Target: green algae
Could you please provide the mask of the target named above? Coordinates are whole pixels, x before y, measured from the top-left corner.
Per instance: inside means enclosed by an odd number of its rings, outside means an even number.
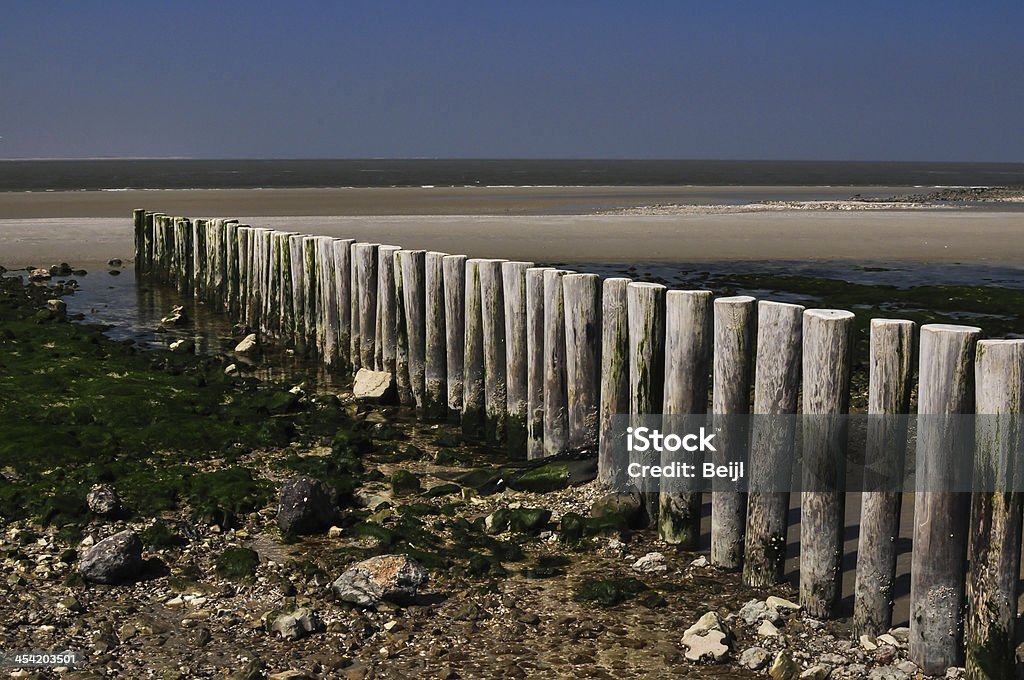
[[[239,547],[227,547],[214,559],[214,568],[217,575],[235,581],[241,581],[249,579],[254,575],[259,563],[259,557],[257,553],[249,548]]]

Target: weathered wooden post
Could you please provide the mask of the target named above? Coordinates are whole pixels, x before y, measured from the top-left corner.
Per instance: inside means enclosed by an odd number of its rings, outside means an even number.
[[[310,354],[315,354],[319,346],[320,332],[317,312],[320,306],[318,298],[319,280],[317,249],[317,236],[304,236],[302,240],[303,248],[303,266],[304,332],[303,336],[307,350]]]
[[[269,230],[258,228],[253,228],[250,234],[249,244],[250,248],[250,273],[252,292],[247,303],[246,312],[246,324],[251,330],[262,335],[266,330],[264,325],[263,306],[264,299],[267,294],[267,266],[266,262]]]
[[[847,448],[847,421],[853,340],[854,314],[848,311],[821,309],[810,309],[803,314],[803,483],[801,503],[800,602],[811,616],[824,618],[832,616],[841,596],[841,568],[845,499],[845,463]]]
[[[377,273],[378,341],[375,348],[375,369],[391,372],[404,387],[404,391],[408,391],[408,379],[407,372],[399,381],[396,372],[397,342],[397,308],[401,301],[396,301],[396,290],[395,253],[402,249],[398,246],[382,245],[378,247],[377,264]]]
[[[238,235],[239,223],[230,221],[226,226],[225,234],[226,256],[226,274],[225,278],[226,286],[226,308],[231,318],[237,318],[239,307],[238,300],[239,284]],[[184,266],[180,273],[185,274]],[[182,254],[187,255],[183,250]]]
[[[337,338],[339,327],[336,276],[334,265],[333,237],[321,236],[316,238],[316,248],[318,279],[317,301],[318,300],[317,322],[319,350],[323,363],[329,367],[336,366],[338,357]]]
[[[253,293],[251,277],[251,247],[250,243],[252,228],[246,225],[238,227],[238,246],[237,250],[238,270],[237,318],[241,324],[247,327],[249,301]]]
[[[563,288],[566,343],[566,382],[568,413],[568,447],[572,450],[597,451],[599,442],[599,424],[601,350],[602,336],[601,311],[601,278],[595,274],[568,274],[562,278]]]
[[[191,285],[191,269],[192,263],[191,240],[192,231],[190,220],[186,218],[177,218],[174,226],[175,248],[175,281],[178,291],[183,294],[189,292]],[[237,289],[237,279],[228,279],[233,282],[231,294],[235,296]],[[232,252],[235,258],[237,257],[237,241],[233,240],[231,245],[234,245]],[[228,263],[237,267],[237,260],[229,256]],[[237,306],[233,311],[237,312]]]
[[[481,291],[481,318],[483,334],[484,370],[485,439],[492,444],[498,444],[506,439],[507,392],[505,328],[502,276],[502,268],[503,260],[495,259],[480,260],[478,267]]]
[[[711,291],[669,290],[666,295],[665,381],[663,402],[664,432],[690,433],[705,425],[712,351],[713,324]],[[659,535],[662,540],[691,550],[696,549],[699,540],[702,497],[698,482],[691,479],[662,478],[659,514]],[[696,465],[695,470],[702,470],[703,454],[695,453],[681,461]],[[659,462],[664,466],[680,458],[680,454],[666,451]]]
[[[544,378],[543,401],[544,406],[543,447],[545,457],[565,453],[568,448],[568,410],[564,297],[562,280],[569,271],[552,269],[544,272]]]
[[[1024,496],[1021,492],[1020,452],[1024,450],[1024,431],[1021,420],[1024,391],[1024,340],[983,340],[978,343],[975,367],[977,424],[976,435],[975,493],[972,499],[969,578],[967,584],[968,613],[965,629],[967,679],[976,680],[1012,680],[1017,677],[1015,651],[1018,599],[1017,588],[1021,557],[1022,515]]]
[[[544,386],[545,365],[544,334],[545,302],[544,275],[552,268],[527,268],[525,288],[526,301],[527,365],[527,458],[532,459],[544,457]]]
[[[623,420],[615,417],[629,413],[630,384],[629,379],[629,349],[627,303],[627,287],[631,280],[626,278],[607,278],[602,285],[602,331],[599,451],[598,464],[598,482],[605,486],[620,488],[626,483],[625,472],[625,453]]]
[[[338,332],[337,343],[340,362],[342,369],[350,371],[352,367],[351,342],[352,334],[352,292],[351,283],[352,278],[351,249],[354,239],[333,239],[332,245],[338,308]]]
[[[306,349],[306,304],[305,295],[307,288],[306,281],[304,236],[300,234],[291,234],[289,238],[292,314],[292,338],[296,352],[305,353]]]
[[[663,402],[664,377],[665,309],[666,287],[659,284],[635,282],[627,285],[627,309],[629,332],[630,381],[630,410],[632,427],[644,426],[645,417],[660,412]],[[657,477],[644,476],[633,482],[642,495],[646,522],[650,526],[655,526],[658,520],[659,504],[659,486]],[[631,463],[636,462],[644,466],[660,465],[660,458],[655,451],[631,455]]]
[[[359,242],[354,244],[353,249],[354,268],[356,280],[358,300],[359,354],[359,367],[374,369],[374,364],[376,340],[375,336],[376,324],[377,290],[377,252],[379,244]]]
[[[142,273],[145,269],[145,219],[146,213],[145,209],[137,209],[133,209],[134,249],[134,267],[136,274]]]
[[[910,404],[914,350],[914,322],[905,320],[873,319],[870,326],[868,419],[865,458],[865,487],[862,493],[856,571],[853,624],[855,635],[879,635],[888,631],[892,623],[897,552],[903,491],[902,484],[907,436],[907,421]]]
[[[148,274],[152,273],[153,261],[154,231],[154,213],[147,212],[145,215],[145,222],[143,228],[143,245],[142,256],[144,269],[143,273]]]
[[[755,366],[754,413],[751,438],[747,526],[745,538],[744,583],[756,587],[764,587],[781,582],[784,572],[795,426],[792,414],[796,414],[797,400],[800,389],[803,307],[799,305],[762,301],[758,305],[757,338]]]
[[[445,294],[443,264],[446,254],[430,250],[425,256],[425,401],[424,415],[428,418],[435,420],[443,419],[447,413],[447,374],[445,308]]]
[[[468,436],[481,438],[484,434],[484,340],[482,324],[482,303],[479,267],[481,260],[477,258],[466,259],[465,265],[464,360],[464,373],[462,415],[462,431]]]
[[[193,276],[191,284],[194,299],[201,299],[205,293],[205,280],[206,253],[207,247],[206,240],[207,232],[205,220],[200,219],[193,219],[191,223],[192,233],[192,270]]]
[[[526,457],[526,424],[528,403],[527,394],[527,329],[526,306],[526,271],[534,264],[529,262],[503,262],[502,267],[502,284],[504,304],[505,332],[505,351],[507,402],[506,438],[508,451],[511,457]]]
[[[152,277],[159,281],[164,281],[164,268],[165,264],[164,249],[164,228],[163,230],[164,214],[157,213],[151,216],[153,225],[152,232],[151,259],[151,266],[150,270]]]
[[[464,367],[465,325],[466,255],[450,255],[443,258],[443,280],[445,300],[445,323],[447,378],[447,399],[449,418],[453,421],[461,416],[463,402],[464,380],[463,382]]]
[[[396,268],[400,262],[404,330],[406,334],[408,358],[408,378],[414,404],[421,412],[426,403],[425,392],[425,250],[399,250],[396,254]],[[403,330],[403,326],[399,326],[399,334]]]
[[[747,419],[750,409],[750,391],[753,374],[754,343],[756,330],[756,299],[748,296],[721,297],[714,301],[713,385],[712,404],[713,421],[716,427],[717,449],[714,459],[715,465],[726,465],[732,462],[747,462],[748,433],[749,429]],[[734,488],[729,481],[713,480],[712,503],[711,564],[728,569],[738,569],[742,567],[747,504],[747,494]]]
[[[294,335],[295,323],[295,315],[293,291],[294,287],[292,271],[292,234],[287,232],[274,232],[274,249],[271,256],[271,276],[276,282],[276,288],[273,292],[268,302],[268,313],[276,317],[273,323],[278,337],[283,341],[287,342]],[[273,276],[276,267],[277,276]]]
[[[938,324],[922,326],[920,334],[917,459],[911,585],[909,657],[927,674],[943,674],[948,667],[957,665],[961,657],[962,614],[964,601],[969,503],[969,494],[954,489],[969,487],[970,479],[963,476],[965,442],[973,437],[960,414],[971,414],[974,409],[974,376],[975,346],[981,330],[974,327]]]

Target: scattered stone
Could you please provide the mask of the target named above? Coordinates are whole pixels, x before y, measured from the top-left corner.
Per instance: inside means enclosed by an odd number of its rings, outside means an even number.
[[[224,368],[224,375],[232,375],[238,372],[238,368],[237,364],[233,363]]]
[[[383,404],[392,402],[396,394],[395,382],[392,374],[387,371],[374,371],[364,368],[360,368],[355,377],[353,387],[353,395],[356,400]]]
[[[730,644],[731,632],[715,612],[707,612],[693,625],[684,632],[680,643],[685,649],[685,656],[688,660],[703,663],[719,663],[723,661],[730,651]]]
[[[328,537],[334,539],[340,538],[344,535],[344,530],[340,527],[336,526],[331,526],[328,531]]]
[[[108,261],[108,266],[113,267],[122,267],[123,265],[122,260],[118,258],[113,258]]]
[[[97,484],[92,487],[87,495],[86,500],[89,510],[98,515],[105,517],[114,517],[120,514],[122,510],[122,504],[118,494],[112,486],[105,484]]]
[[[801,605],[780,597],[773,596],[769,596],[765,601],[766,606],[778,610],[789,610],[796,611],[801,609]]]
[[[768,672],[773,680],[796,680],[800,677],[801,670],[799,666],[793,659],[787,651],[780,651],[776,655]]]
[[[255,333],[251,333],[246,336],[235,346],[234,351],[236,353],[243,354],[252,352],[258,348],[257,337]]]
[[[60,320],[66,319],[67,315],[67,305],[63,300],[57,299],[49,299],[47,302],[47,308],[53,318]]]
[[[877,642],[881,644],[888,645],[895,647],[900,647],[901,645],[900,641],[896,639],[893,635],[887,633],[877,637]]]
[[[908,644],[909,640],[910,629],[907,627],[896,627],[889,630],[889,634],[902,645]]]
[[[323,629],[323,623],[314,611],[306,607],[302,607],[290,613],[281,615],[276,618],[271,626],[271,630],[287,640],[296,640]]]
[[[875,650],[870,655],[873,662],[879,666],[885,666],[891,664],[896,660],[897,652],[896,647],[886,644],[882,644]]]
[[[52,277],[61,276],[67,276],[73,273],[72,267],[67,262],[63,262],[57,265],[54,265],[49,268],[49,272]]]
[[[799,680],[826,680],[830,674],[830,670],[822,665],[815,665],[801,672],[799,676]]]
[[[710,566],[710,562],[706,556],[700,556],[691,562],[690,566],[696,568],[705,568]]]
[[[407,603],[416,597],[418,587],[426,583],[429,577],[427,571],[415,560],[405,555],[395,555],[391,554],[373,557],[353,565],[344,572],[332,584],[332,589],[337,599],[363,606],[374,606],[385,600],[401,604]]]
[[[872,651],[877,650],[878,646],[873,637],[866,634],[862,634],[859,639],[860,646],[866,651]]]
[[[327,486],[317,479],[304,476],[299,476],[287,480],[282,487],[280,494],[277,522],[282,534],[305,535],[321,532],[331,525],[336,516],[333,498]]]
[[[172,341],[169,346],[170,351],[177,353],[190,353],[194,351],[195,347],[194,339],[188,338]]]
[[[765,667],[771,659],[771,654],[765,649],[757,646],[748,648],[741,653],[738,661],[741,666],[750,670],[759,670]]]
[[[32,269],[29,274],[29,280],[34,281],[38,281],[47,280],[51,278],[51,274],[49,269],[39,268],[35,269]]]
[[[308,674],[304,672],[296,670],[287,670],[285,671],[269,674],[267,677],[268,680],[313,680],[314,676]]]
[[[765,620],[769,621],[774,624],[778,622],[781,618],[777,610],[773,607],[768,607],[766,602],[757,600],[750,600],[740,608],[738,615],[747,625],[754,626]]]
[[[142,544],[138,535],[133,530],[124,530],[97,543],[84,554],[79,565],[79,570],[84,579],[91,582],[115,585],[135,578],[142,569]]]
[[[605,495],[595,500],[591,508],[591,516],[595,518],[614,516],[620,516],[625,520],[628,526],[635,528],[639,526],[642,521],[643,504],[639,493],[631,492],[613,492]]]
[[[907,660],[903,660],[893,665],[911,677],[916,677],[920,669],[913,661]]]
[[[757,630],[757,635],[764,637],[776,637],[780,635],[779,629],[769,620],[762,620]]]
[[[643,573],[655,573],[667,571],[668,566],[665,562],[665,558],[663,554],[659,552],[650,552],[635,561],[631,568],[635,571]]]

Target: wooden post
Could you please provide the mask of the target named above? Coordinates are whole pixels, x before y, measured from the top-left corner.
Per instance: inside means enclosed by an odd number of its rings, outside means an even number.
[[[153,261],[154,227],[154,214],[147,212],[145,215],[145,221],[143,229],[143,247],[142,256],[144,269],[143,273],[148,274],[152,273]]]
[[[762,301],[758,304],[757,338],[755,366],[754,417],[751,437],[747,529],[745,539],[743,578],[744,584],[755,587],[766,587],[781,582],[784,570],[790,494],[788,488],[794,442],[795,424],[791,419],[757,417],[795,414],[800,386],[802,339],[802,305]],[[779,487],[779,483],[787,485],[785,490]]]
[[[354,270],[358,289],[359,367],[374,369],[377,294],[377,250],[380,244],[364,243],[355,243],[353,247]]]
[[[842,556],[845,498],[845,462],[847,450],[847,421],[853,340],[854,314],[848,311],[821,309],[810,309],[803,314],[803,480],[801,503],[800,601],[811,616],[818,618],[832,617],[841,595]]]
[[[481,259],[472,258],[465,261],[464,364],[463,402],[462,407],[462,431],[468,436],[482,438],[484,434],[484,359],[482,317],[482,303],[479,268]]]
[[[505,350],[507,405],[506,434],[507,450],[512,458],[521,458],[526,456],[527,431],[526,426],[528,402],[527,359],[526,272],[534,264],[529,262],[503,262],[502,267],[502,284],[504,304],[505,334]]]
[[[425,254],[425,401],[424,415],[431,420],[441,420],[447,415],[447,372],[446,349],[445,294],[443,264],[446,253],[430,251]]]
[[[958,665],[961,657],[962,611],[964,601],[969,503],[969,494],[951,489],[970,483],[957,474],[965,462],[953,454],[961,455],[966,434],[962,419],[945,417],[973,412],[975,346],[981,330],[974,327],[937,324],[923,326],[920,333],[917,459],[911,585],[909,657],[928,675],[943,674],[948,667]]]
[[[137,209],[133,209],[134,249],[134,267],[136,274],[142,273],[145,269],[145,219],[146,213],[145,209]]]
[[[665,379],[663,404],[664,432],[689,433],[706,424],[704,416],[707,412],[708,386],[711,368],[713,325],[711,292],[670,290],[666,295]],[[662,478],[659,514],[659,537],[668,543],[681,545],[688,550],[696,550],[700,535],[702,494],[695,480]],[[696,464],[695,470],[701,470],[703,454],[687,454],[682,462]],[[661,464],[666,465],[683,457],[681,452],[666,452],[662,456]]]
[[[214,245],[211,267],[213,278],[211,289],[211,299],[220,310],[225,308],[227,299],[226,295],[227,287],[226,283],[227,273],[226,259],[227,245],[226,229],[227,221],[223,219],[217,219],[213,221],[214,231],[214,237],[212,241]]]
[[[304,317],[303,321],[305,346],[309,354],[315,354],[320,344],[320,335],[321,331],[318,325],[319,320],[317,314],[319,307],[318,293],[319,285],[319,278],[317,248],[317,236],[304,236],[302,240],[303,248],[303,283]]]
[[[402,248],[391,245],[382,245],[378,247],[377,264],[377,297],[379,337],[375,349],[375,368],[396,375],[397,339],[397,308],[401,301],[396,301],[396,285],[395,254]],[[402,377],[407,390],[407,373]]]
[[[616,453],[621,457],[625,451],[623,426],[614,418],[629,413],[629,351],[627,305],[627,288],[630,278],[607,278],[602,285],[602,332],[599,447],[598,466],[598,480],[601,485],[620,488],[626,483],[624,459],[617,458]]]
[[[247,302],[246,311],[246,324],[251,331],[258,333],[262,336],[265,330],[263,323],[263,300],[267,293],[266,289],[267,277],[266,261],[267,239],[268,230],[260,228],[253,228],[250,233],[249,246],[251,293]]]
[[[714,461],[716,465],[725,465],[731,462],[747,462],[747,416],[750,412],[750,391],[753,374],[754,343],[756,330],[756,299],[748,296],[721,297],[714,301],[713,383],[712,410],[716,427],[717,443]],[[728,569],[742,568],[747,502],[747,494],[730,487],[732,483],[712,480],[711,564]]]
[[[248,306],[253,293],[251,278],[251,238],[252,228],[248,226],[240,226],[238,230],[238,275],[237,318],[242,325],[248,327]]]
[[[305,294],[307,289],[306,280],[304,236],[300,234],[291,234],[289,238],[289,247],[291,282],[292,314],[292,338],[296,352],[305,354],[306,349],[306,305]]]
[[[226,302],[225,307],[231,319],[237,318],[238,310],[239,272],[238,247],[238,232],[239,226],[237,222],[228,222],[225,227],[225,244],[226,250],[225,264]],[[180,274],[186,274],[183,266]],[[187,255],[183,250],[182,255]]]
[[[329,367],[335,366],[338,358],[337,341],[339,327],[336,276],[334,266],[333,237],[321,236],[316,238],[316,249],[318,276],[317,301],[318,299],[317,322],[320,355],[324,364]]]
[[[853,626],[855,636],[884,634],[892,625],[897,552],[903,491],[902,484],[907,436],[907,420],[910,405],[914,351],[914,322],[905,320],[873,319],[870,327],[868,420],[865,459],[865,488],[862,493],[856,571]]]
[[[1020,453],[1024,448],[1024,430],[1020,419],[1024,394],[1024,340],[984,340],[977,343],[976,374],[976,480],[971,512],[970,573],[967,585],[968,615],[965,627],[966,655],[966,677],[972,680],[1012,680],[1016,677],[1015,650],[1018,603],[1017,587],[1021,556],[1022,512],[1024,496],[1021,492]]]
[[[538,267],[527,269],[525,287],[526,305],[527,361],[527,459],[540,458],[544,456],[544,388],[545,363],[544,338],[545,301],[544,276],[551,268]]]
[[[643,417],[660,412],[663,401],[664,377],[665,308],[666,287],[659,284],[634,282],[627,285],[627,310],[629,334],[630,378],[630,413],[634,418],[634,426],[643,421]],[[656,479],[650,477],[639,480],[638,487],[643,499],[645,519],[648,526],[655,526],[658,520],[659,504],[659,486]],[[657,452],[647,452],[630,461],[648,465],[661,464]]]
[[[464,386],[463,377],[464,369],[465,325],[466,255],[448,255],[443,258],[443,278],[445,301],[445,323],[447,378],[447,399],[449,418],[453,420],[462,416]]]
[[[352,335],[352,292],[351,283],[352,278],[351,249],[354,239],[333,239],[332,246],[337,296],[338,333],[337,342],[340,364],[343,370],[351,371],[352,365],[351,345]]]
[[[277,287],[273,294],[268,302],[268,312],[275,316],[274,326],[278,337],[282,342],[288,342],[294,334],[295,324],[295,315],[293,291],[294,287],[292,271],[292,258],[293,235],[287,232],[274,232],[275,241],[271,267],[273,276],[273,268],[276,264],[277,277]]]
[[[195,299],[201,299],[204,293],[206,254],[206,237],[207,233],[205,221],[200,219],[193,219],[191,223],[192,233],[192,275],[191,290]]]
[[[422,412],[426,402],[425,393],[425,250],[398,250],[396,254],[396,268],[400,262],[404,329],[406,336],[408,357],[408,378],[414,404]],[[400,325],[399,332],[403,330]]]
[[[502,279],[502,268],[503,260],[495,259],[481,260],[478,266],[481,290],[481,317],[483,334],[484,370],[485,439],[493,445],[504,441],[506,436],[507,393],[505,325]]]
[[[601,278],[594,274],[569,274],[563,277],[564,317],[566,340],[566,382],[568,413],[568,445],[571,450],[594,452],[598,450],[602,328],[601,319]]]
[[[568,450],[568,410],[564,296],[562,278],[571,272],[553,269],[544,272],[544,386],[543,393],[544,415],[543,438],[545,456],[560,455]]]

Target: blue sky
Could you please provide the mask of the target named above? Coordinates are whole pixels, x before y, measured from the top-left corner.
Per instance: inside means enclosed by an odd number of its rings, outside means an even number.
[[[5,2],[0,28],[0,157],[184,156],[218,158],[265,157],[520,157],[1024,161],[1024,2],[557,2],[419,2],[229,3]]]

